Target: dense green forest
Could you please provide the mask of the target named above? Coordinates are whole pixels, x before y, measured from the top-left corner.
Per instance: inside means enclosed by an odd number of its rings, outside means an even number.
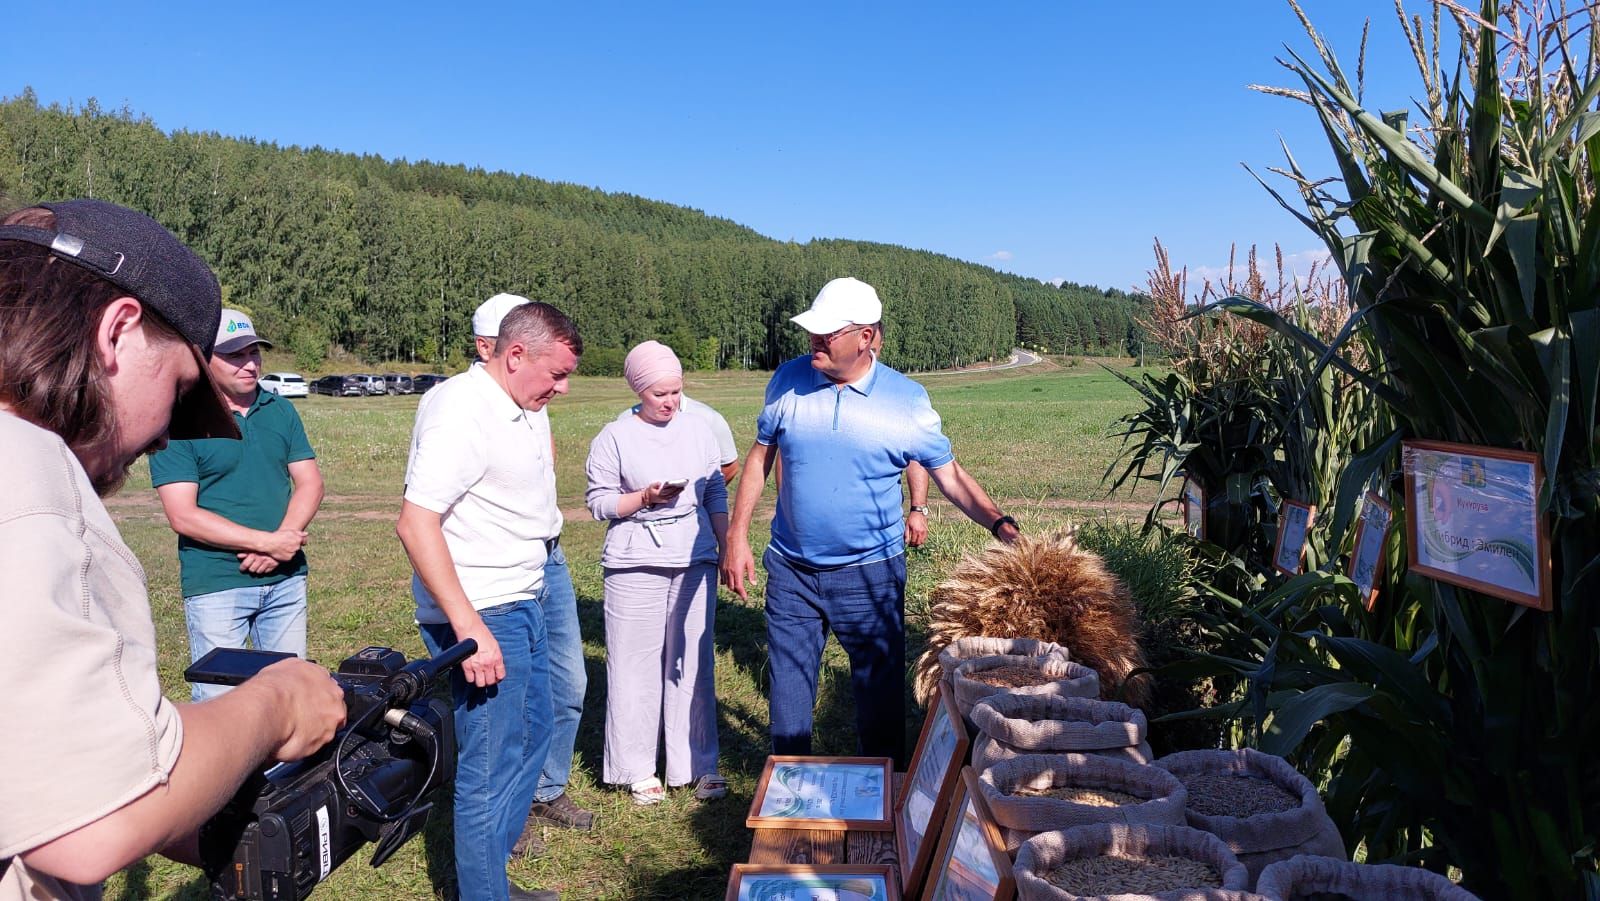
[[[303,366],[315,369],[333,346],[367,359],[459,366],[470,346],[470,312],[486,296],[505,290],[554,303],[578,321],[587,345],[585,372],[618,368],[623,349],[649,337],[666,341],[694,368],[768,368],[803,350],[802,333],[787,322],[828,278],[849,274],[873,283],[887,302],[885,361],[907,369],[939,368],[1003,357],[1018,340],[1059,353],[1124,353],[1141,297],[1077,285],[1053,286],[923,251],[850,240],[775,241],[728,220],[639,197],[459,165],[401,161],[186,131],[165,132],[130,110],[107,111],[91,100],[81,108],[42,107],[31,90],[0,102],[0,201],[7,209],[42,200],[93,196],[147,211],[201,253],[217,270],[229,303],[250,311],[266,334],[284,336]]]

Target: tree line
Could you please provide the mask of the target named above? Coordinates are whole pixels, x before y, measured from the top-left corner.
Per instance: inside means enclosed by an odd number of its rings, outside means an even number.
[[[586,337],[585,372],[619,371],[623,349],[649,337],[667,342],[694,368],[770,368],[805,349],[801,333],[787,322],[828,278],[849,274],[873,283],[887,302],[884,360],[906,370],[941,368],[1003,357],[1017,341],[1064,353],[1126,353],[1142,297],[1072,283],[1056,287],[924,251],[862,241],[816,240],[803,244],[772,240],[729,220],[641,197],[460,165],[395,160],[181,130],[167,133],[131,110],[103,110],[93,99],[79,108],[43,107],[30,89],[0,102],[0,200],[7,209],[46,199],[92,196],[143,210],[164,224],[215,266],[228,303],[251,312],[264,332],[282,337],[304,367],[315,369],[334,346],[369,360],[407,361],[434,366],[462,365],[471,345],[470,313],[483,298],[503,290],[549,301],[573,317]]]

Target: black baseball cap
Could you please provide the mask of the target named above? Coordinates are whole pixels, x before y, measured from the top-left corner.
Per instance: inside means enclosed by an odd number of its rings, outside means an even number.
[[[218,280],[204,261],[158,222],[142,213],[100,200],[78,199],[35,205],[54,214],[55,230],[19,225],[0,226],[0,240],[18,240],[50,248],[55,257],[78,266],[121,288],[172,325],[190,344],[200,367],[201,381],[176,401],[168,433],[171,439],[239,438],[239,431],[223,397],[213,383],[207,363],[212,351],[223,308]]]

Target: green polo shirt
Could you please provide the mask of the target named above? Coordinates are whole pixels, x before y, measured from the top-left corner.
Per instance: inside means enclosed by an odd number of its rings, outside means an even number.
[[[281,525],[293,487],[287,464],[315,458],[300,418],[290,401],[260,389],[246,414],[234,413],[243,440],[207,439],[173,441],[149,458],[153,486],[187,482],[198,483],[198,506],[245,527],[272,532]],[[182,592],[185,598],[233,588],[270,585],[307,572],[304,551],[269,573],[259,576],[241,572],[236,551],[217,548],[180,535],[178,540]]]

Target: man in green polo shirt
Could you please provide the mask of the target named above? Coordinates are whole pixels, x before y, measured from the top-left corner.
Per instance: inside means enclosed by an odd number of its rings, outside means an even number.
[[[301,421],[290,401],[258,388],[262,346],[272,345],[257,334],[248,315],[224,308],[209,369],[213,380],[229,405],[243,440],[176,440],[150,458],[152,480],[178,541],[182,584],[192,661],[216,647],[244,647],[247,637],[254,648],[306,655],[306,530],[324,495],[323,481]],[[194,684],[193,698],[198,702],[226,690],[222,686]]]

